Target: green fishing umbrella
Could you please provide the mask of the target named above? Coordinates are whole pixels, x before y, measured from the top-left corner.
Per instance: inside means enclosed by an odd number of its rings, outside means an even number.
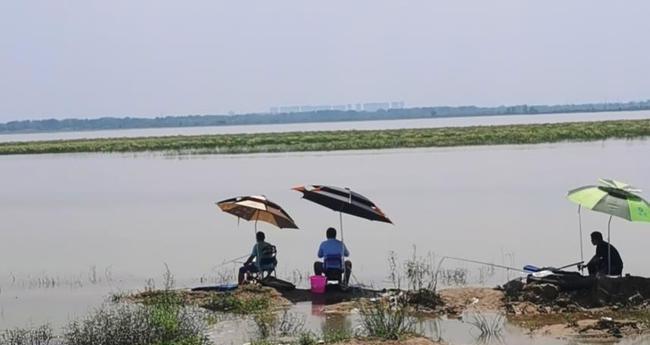
[[[641,191],[625,183],[619,181],[608,179],[599,179],[600,185],[591,185],[582,187],[569,191],[567,196],[569,200],[579,205],[578,213],[580,218],[580,208],[584,207],[594,211],[601,212],[610,215],[608,223],[608,243],[610,240],[610,229],[611,221],[614,216],[634,222],[650,222],[650,206],[647,201],[642,198],[638,195]],[[581,257],[583,256],[582,245],[582,238],[581,219],[580,222],[580,235]],[[607,264],[611,271],[611,262]]]

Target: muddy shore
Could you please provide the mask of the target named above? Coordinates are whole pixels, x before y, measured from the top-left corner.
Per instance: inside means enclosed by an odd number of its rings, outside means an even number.
[[[247,286],[228,292],[177,290],[185,303],[217,311],[243,314],[255,312],[255,308],[269,308],[276,311],[286,309],[295,303],[306,302],[322,304],[324,314],[339,314],[344,315],[354,313],[361,303],[371,303],[383,300],[387,301],[402,296],[412,303],[415,311],[426,317],[461,318],[468,313],[490,313],[504,315],[510,323],[520,327],[530,336],[548,336],[557,338],[581,340],[614,341],[618,339],[650,334],[650,289],[644,290],[645,285],[650,286],[650,281],[634,278],[600,281],[595,288],[567,291],[544,282],[529,283],[521,281],[517,283],[510,282],[502,287],[493,288],[473,287],[462,287],[442,289],[437,292],[434,299],[420,299],[421,293],[395,290],[375,290],[352,288],[347,291],[332,290],[323,295],[315,295],[304,288],[281,292],[269,287]],[[158,292],[150,291],[125,297],[129,302],[146,303],[147,299],[154,298]],[[377,340],[357,339],[342,344],[358,345],[367,344],[394,344]],[[414,338],[399,344],[427,345],[436,343],[424,338]]]

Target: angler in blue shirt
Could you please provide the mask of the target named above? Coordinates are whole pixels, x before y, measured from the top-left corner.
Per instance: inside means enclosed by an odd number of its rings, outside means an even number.
[[[317,255],[324,261],[318,261],[314,263],[314,273],[317,275],[321,275],[331,270],[338,271],[342,271],[344,274],[343,286],[347,286],[351,275],[352,263],[348,260],[344,260],[344,257],[349,257],[350,253],[343,242],[336,239],[337,230],[331,227],[327,229],[326,234],[327,240],[321,243]]]

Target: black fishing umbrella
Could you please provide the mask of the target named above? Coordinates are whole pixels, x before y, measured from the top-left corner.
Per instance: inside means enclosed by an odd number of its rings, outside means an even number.
[[[343,238],[342,212],[348,214],[374,221],[378,221],[392,224],[392,221],[384,214],[382,210],[366,197],[347,188],[319,185],[306,185],[292,188],[295,190],[303,193],[303,198],[324,206],[335,211],[339,212],[341,236],[342,240]]]

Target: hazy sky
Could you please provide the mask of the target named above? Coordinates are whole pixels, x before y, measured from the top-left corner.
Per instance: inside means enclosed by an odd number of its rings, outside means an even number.
[[[650,99],[650,0],[597,0],[445,0],[336,0],[320,1],[290,0],[173,1],[153,0],[0,0],[0,121],[52,117],[145,116],[265,111],[275,105],[332,104],[396,100],[404,100],[408,106],[477,104],[482,105],[559,103]]]

